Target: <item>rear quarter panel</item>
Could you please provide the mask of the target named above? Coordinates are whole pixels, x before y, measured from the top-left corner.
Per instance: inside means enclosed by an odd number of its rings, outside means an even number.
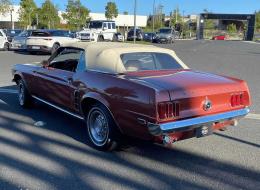
[[[84,72],[74,77],[77,77],[73,80],[76,81],[79,79],[84,83],[85,87],[81,95],[83,97],[91,97],[98,100],[104,104],[111,112],[115,120],[121,131],[125,134],[136,137],[144,139],[152,139],[145,124],[140,123],[137,118],[150,122],[156,122],[155,90],[147,86],[139,84],[130,80],[126,79],[122,76],[119,76],[87,71],[89,72]]]

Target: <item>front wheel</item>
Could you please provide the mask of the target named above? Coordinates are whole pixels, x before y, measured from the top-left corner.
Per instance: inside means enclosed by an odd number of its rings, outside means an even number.
[[[20,106],[26,108],[31,106],[32,104],[32,98],[27,89],[23,81],[21,80],[19,80],[18,83],[18,98]]]
[[[89,138],[91,143],[96,149],[104,151],[111,151],[117,148],[118,146],[120,134],[114,121],[111,115],[105,106],[104,106],[100,104],[97,104],[93,106],[92,107],[89,111],[86,118],[87,130]]]

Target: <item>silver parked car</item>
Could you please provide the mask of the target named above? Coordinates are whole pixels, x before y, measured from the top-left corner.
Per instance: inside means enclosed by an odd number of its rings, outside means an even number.
[[[172,28],[161,28],[157,34],[154,40],[155,43],[173,43],[175,38],[175,30]]]
[[[26,44],[27,38],[31,36],[31,35],[34,30],[24,30],[24,31],[19,34],[19,35],[14,37],[11,44],[10,49],[15,50],[26,50]]]

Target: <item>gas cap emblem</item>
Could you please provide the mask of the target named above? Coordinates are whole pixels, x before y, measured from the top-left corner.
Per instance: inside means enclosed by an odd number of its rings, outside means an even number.
[[[203,107],[204,111],[207,111],[211,109],[212,107],[212,103],[206,96],[205,102],[204,100]]]

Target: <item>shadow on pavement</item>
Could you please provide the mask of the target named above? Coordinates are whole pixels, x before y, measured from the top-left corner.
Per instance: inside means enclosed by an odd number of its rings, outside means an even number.
[[[233,137],[226,135],[217,133],[213,133],[216,135],[224,138],[228,138],[228,139],[236,141],[242,143],[252,146],[257,147],[255,148],[260,148],[260,144],[258,144],[247,141]]]
[[[38,56],[36,55],[40,56],[45,55],[51,55],[49,53],[39,52],[33,52],[31,53],[25,50],[16,50],[12,52],[23,55],[33,55]]]

